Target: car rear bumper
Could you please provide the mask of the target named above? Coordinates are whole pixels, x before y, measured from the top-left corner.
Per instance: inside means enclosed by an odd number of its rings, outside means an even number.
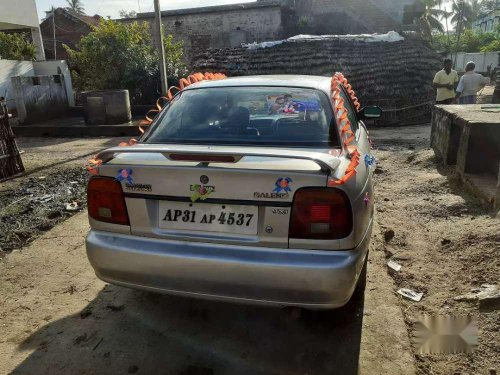
[[[327,251],[280,249],[164,240],[91,230],[86,239],[87,254],[97,276],[104,281],[123,286],[171,294],[236,302],[285,306],[298,306],[316,309],[323,309],[339,307],[347,303],[353,292],[367,253],[371,230],[371,222],[363,240],[357,248],[344,251]]]

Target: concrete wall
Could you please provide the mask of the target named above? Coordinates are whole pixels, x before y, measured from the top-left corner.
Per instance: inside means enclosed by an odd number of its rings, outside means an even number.
[[[16,109],[15,96],[11,81],[11,78],[17,76],[42,76],[63,74],[64,78],[64,83],[67,96],[68,106],[75,106],[74,94],[72,86],[71,75],[66,61],[61,60],[55,61],[39,61],[35,62],[27,61],[5,60],[0,60],[0,96],[4,96],[7,100],[7,106],[12,110]]]
[[[436,155],[447,165],[456,165],[456,171],[466,185],[473,191],[490,203],[500,208],[500,117],[493,107],[491,110],[480,105],[451,105],[435,106],[432,117],[431,146],[434,150]]]
[[[0,27],[5,28],[9,27],[2,27],[4,24],[13,26],[22,25],[31,28],[39,28],[39,23],[35,1],[36,0],[22,0],[18,1],[8,0],[2,0],[0,6]]]
[[[63,74],[54,76],[40,76],[26,77],[17,76],[11,78],[12,86],[14,90],[18,115],[19,123],[24,124],[34,123],[53,118],[59,117],[67,111],[68,104]]]
[[[372,33],[379,32],[384,33],[392,30],[396,30],[401,21],[406,0],[305,0],[295,0],[296,15],[300,21],[307,20],[305,27],[298,28],[300,33],[315,34],[349,34]]]
[[[0,30],[14,30],[19,29],[23,30],[30,29],[32,36],[33,42],[36,48],[36,56],[37,60],[45,60],[45,56],[39,26],[39,22],[35,0],[23,0],[19,1],[9,0],[0,0]]]
[[[75,102],[71,76],[69,68],[65,60],[57,60],[53,61],[33,62],[34,70],[34,74],[39,76],[48,75],[55,75],[62,74],[64,77],[64,81],[66,89],[68,100],[68,106],[75,106]]]
[[[486,72],[489,65],[491,65],[493,69],[500,65],[500,51],[498,52],[472,53],[459,52],[456,56],[456,62],[455,69],[459,71],[465,71],[465,66],[467,62],[472,61],[476,63],[476,72]],[[455,54],[449,56],[453,61],[455,58]]]
[[[7,98],[7,106],[11,109],[15,109],[15,96],[13,88],[11,82],[11,77],[18,76],[33,76],[35,73],[33,63],[29,61],[1,60],[0,61],[0,96]]]

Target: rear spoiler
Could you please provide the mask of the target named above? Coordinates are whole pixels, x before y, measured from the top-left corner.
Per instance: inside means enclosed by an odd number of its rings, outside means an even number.
[[[195,157],[198,162],[218,162],[213,160],[213,156],[232,157],[231,162],[236,162],[246,156],[295,159],[300,160],[306,160],[314,162],[320,167],[322,171],[333,174],[341,162],[338,157],[325,153],[310,151],[279,149],[262,151],[262,149],[239,147],[217,146],[172,146],[168,145],[162,146],[154,145],[136,144],[136,145],[124,147],[115,147],[107,149],[99,153],[96,158],[101,160],[105,163],[115,158],[118,154],[143,153],[148,153],[161,154],[169,160],[175,160],[171,155],[182,155]]]

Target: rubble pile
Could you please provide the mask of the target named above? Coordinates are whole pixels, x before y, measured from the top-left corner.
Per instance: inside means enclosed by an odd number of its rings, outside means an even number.
[[[385,110],[384,117],[379,122],[384,125],[399,124],[416,124],[430,121],[431,104],[435,98],[435,92],[432,86],[433,75],[442,67],[442,58],[423,40],[407,37],[403,40],[385,41],[368,41],[357,38],[347,38],[340,36],[325,36],[316,38],[293,38],[275,43],[262,44],[261,48],[245,46],[236,48],[212,49],[194,57],[192,61],[193,68],[198,71],[219,71],[229,76],[264,74],[305,74],[330,76],[336,71],[342,72],[349,80],[363,105],[378,105]]]

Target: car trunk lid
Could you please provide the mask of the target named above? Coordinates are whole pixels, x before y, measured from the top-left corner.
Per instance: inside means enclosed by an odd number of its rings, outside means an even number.
[[[140,147],[114,148],[99,155],[106,162],[100,167],[99,174],[118,178],[122,183],[133,234],[152,237],[196,241],[227,243],[247,243],[252,245],[282,247],[288,247],[288,229],[294,192],[303,187],[326,186],[328,175],[341,163],[337,157],[320,151],[307,151],[270,148],[191,146],[151,146]]]

